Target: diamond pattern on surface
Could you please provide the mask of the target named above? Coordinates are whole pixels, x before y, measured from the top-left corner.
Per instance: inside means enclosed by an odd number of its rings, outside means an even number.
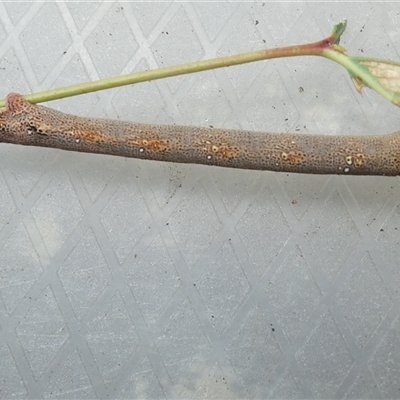
[[[66,5],[73,18],[75,23],[78,30],[81,31],[85,28],[90,19],[95,13],[98,10],[100,3],[96,2],[67,2]]]
[[[376,236],[376,241],[381,252],[381,256],[385,264],[385,267],[390,277],[389,280],[393,282],[396,289],[400,287],[400,270],[399,266],[400,264],[397,249],[400,243],[399,233],[400,229],[400,205],[398,204],[382,226]]]
[[[6,37],[6,33],[3,28],[4,27],[0,27],[0,40],[3,41]]]
[[[63,55],[71,43],[71,38],[64,24],[56,3],[44,3],[33,19],[29,23],[25,30],[21,33],[21,42],[25,49],[26,54],[34,71],[38,81],[41,82],[50,70]],[[50,21],[48,15],[53,15]],[[42,49],[38,55],[37,49]]]
[[[229,379],[225,376],[217,365],[213,368],[212,368],[208,376],[203,383],[199,385],[199,388],[195,394],[195,398],[214,399],[230,399],[234,398],[234,394],[232,390],[230,390],[230,384]]]
[[[307,211],[314,208],[314,203],[317,199],[319,194],[330,178],[323,176],[306,176],[299,182],[297,174],[286,174],[284,175],[277,176],[277,179],[284,191],[287,195],[293,211],[297,219],[300,220],[304,217]]]
[[[151,217],[147,209],[142,197],[137,191],[137,188],[133,180],[127,180],[125,184],[120,186],[113,197],[101,213],[100,217],[109,239],[120,262],[122,262],[132,250],[136,240],[131,239],[139,236],[139,232],[144,233],[151,221]]]
[[[229,34],[217,54],[217,56],[227,56],[231,53],[230,49],[234,49],[237,54],[251,51],[253,49],[262,49],[265,45],[262,37],[256,28],[256,22],[252,16],[246,12],[240,11],[235,16],[236,24],[232,25]],[[264,63],[257,63],[250,66],[246,64],[230,69],[226,69],[226,73],[232,83],[233,87],[239,98],[243,96],[249,89],[254,81],[260,74],[264,67]]]
[[[18,23],[18,22],[28,11],[32,4],[27,2],[25,3],[20,4],[16,4],[12,2],[4,2],[4,6],[6,7],[8,16],[10,17],[14,24]]]
[[[220,30],[225,27],[227,23],[229,23],[235,12],[238,8],[239,4],[235,2],[231,2],[224,4],[216,4],[216,6],[211,8],[207,3],[199,2],[194,2],[193,5],[199,18],[202,22],[203,27],[207,33],[207,35],[211,41],[213,41],[218,38],[218,34],[222,31]]]
[[[212,113],[212,110],[218,107],[219,112],[217,118],[213,119],[212,124],[214,126],[222,126],[231,111],[226,98],[219,88],[219,84],[212,72],[203,74],[196,81],[187,94],[178,105],[178,108],[186,123],[190,120],[196,125],[209,126],[209,117]]]
[[[68,86],[72,75],[77,83],[83,83],[91,80],[90,74],[86,70],[82,58],[79,54],[74,54],[70,60],[65,66],[62,72],[59,73],[57,79],[52,83],[56,87]],[[76,114],[82,116],[90,116],[90,112],[98,97],[95,94],[90,96],[84,96],[79,103],[71,103],[64,100],[65,99],[58,100],[52,103],[52,107],[67,113]]]
[[[188,58],[195,61],[201,59],[203,52],[202,46],[191,25],[184,7],[181,6],[164,26],[160,27],[161,32],[158,32],[158,37],[151,46],[151,50],[159,67],[163,67],[187,62]],[[187,78],[180,76],[172,79],[168,79],[167,83],[173,93],[175,92],[180,84]]]
[[[392,196],[397,196],[399,192],[400,188],[399,182],[395,180],[391,181],[388,186],[388,182],[383,181],[377,181],[372,188],[364,177],[360,177],[360,179],[349,179],[349,186],[351,186],[353,194],[367,223],[372,224],[381,210]]]
[[[294,340],[298,334],[301,327],[310,316],[322,295],[314,280],[306,261],[300,249],[295,248],[278,270],[268,284],[266,290],[268,298],[274,309],[276,317],[286,336],[289,340]],[[287,292],[285,296],[281,296],[283,292]]]
[[[363,112],[357,97],[357,93],[354,93],[353,98],[345,102],[341,102],[338,100],[344,97],[349,97],[349,93],[352,93],[352,85],[344,75],[335,84],[335,89],[333,93],[322,95],[320,93],[319,97],[320,101],[314,116],[319,132],[326,134],[337,134],[341,135],[360,134],[370,131],[368,128],[368,118],[364,119],[364,124],[360,123],[356,129],[350,130],[348,121],[351,121],[354,115],[362,115]],[[338,105],[333,111],[331,107],[332,101]]]
[[[176,242],[182,253],[182,255],[189,267],[192,268],[195,263],[204,252],[210,246],[221,227],[221,223],[218,219],[212,206],[204,191],[199,189],[194,189],[196,193],[192,193],[190,198],[185,198],[171,216],[168,222],[169,229],[174,237]],[[207,219],[200,219],[195,215],[207,215]],[[194,219],[188,220],[185,216],[192,215]],[[191,232],[190,237],[185,233],[189,231]]]
[[[153,162],[2,144],[0,183],[0,398],[294,398],[399,398],[399,327],[400,313],[399,178],[337,177],[271,173]],[[328,3],[308,2],[60,2],[0,2],[0,85],[3,97],[10,92],[30,93],[119,74],[266,48],[318,40],[330,33],[333,24],[345,17],[349,22],[341,41],[350,54],[399,59],[400,37],[396,6],[388,2]],[[288,131],[333,134],[376,134],[398,129],[398,118],[393,105],[367,89],[360,97],[343,68],[319,57],[298,57],[254,63],[87,94],[50,103],[50,107],[85,116],[117,118],[141,122],[218,126],[279,132]]]
[[[124,14],[124,6],[116,3],[112,5],[103,18],[92,32],[86,41],[85,44],[92,58],[100,77],[104,78],[117,75],[121,73],[123,69],[134,54],[138,47],[135,38],[130,29],[129,24]],[[103,50],[100,54],[95,48],[101,44]]]
[[[0,60],[0,71],[5,71],[5,74],[0,74],[0,90],[3,98],[7,95],[7,91],[3,88],[7,88],[16,92],[23,93],[28,93],[30,90],[29,85],[26,81],[26,77],[24,76],[23,71],[22,65],[14,49],[10,47],[2,56]],[[10,87],[10,82],[13,84]]]
[[[259,194],[254,200],[241,220],[236,227],[237,231],[249,254],[249,257],[255,269],[259,275],[263,274],[268,266],[278,254],[290,234],[290,230],[280,209],[275,200],[267,189],[263,188]],[[269,221],[273,214],[275,222],[271,227]],[[254,235],[254,227],[256,224],[259,228],[258,234]]]
[[[101,193],[101,192],[105,190],[112,180],[116,176],[123,166],[124,160],[116,158],[110,159],[106,170],[102,169],[103,161],[101,157],[93,156],[87,156],[77,161],[76,165],[86,189],[92,201],[95,201]]]
[[[166,250],[166,249],[159,235],[151,244],[144,255],[141,256],[137,264],[132,266],[127,274],[127,282],[130,286],[133,294],[148,324],[152,325],[156,323],[165,307],[171,299],[174,293],[180,285],[179,278],[175,270],[174,265]],[[154,276],[159,277],[154,281]],[[150,303],[148,299],[153,299]]]
[[[137,371],[129,378],[121,389],[116,393],[116,397],[121,398],[135,398],[158,399],[162,399],[166,398],[162,386],[153,370],[152,366],[148,359],[144,358],[141,362]]]
[[[339,330],[331,315],[327,313],[323,315],[319,322],[302,348],[296,354],[296,358],[309,384],[313,394],[317,398],[330,398],[335,392],[348,372],[353,363],[353,359]]]
[[[22,224],[17,226],[16,229],[10,236],[0,251],[0,296],[7,311],[11,313],[23,298],[42,272],[42,268],[37,254],[36,254],[28,235]]]
[[[35,378],[39,378],[57,353],[68,338],[69,334],[66,328],[65,322],[59,310],[53,293],[48,286],[40,295],[34,304],[16,328],[16,333],[29,363]]]
[[[272,2],[262,4],[261,14],[266,21],[268,28],[271,32],[277,46],[287,45],[287,37],[290,36],[293,31],[298,31],[295,26],[297,22],[305,19],[307,17],[303,13],[307,13],[307,4],[299,2],[295,7],[289,3],[280,4]]]
[[[107,263],[92,232],[89,230],[62,264],[58,272],[67,295],[77,317],[82,318],[91,308],[105,288],[108,286],[111,278]]]
[[[273,334],[271,328],[270,323],[263,312],[262,307],[258,306],[249,312],[240,329],[230,343],[226,347],[225,351],[230,363],[247,394],[252,397],[257,394],[260,386],[268,386],[269,381],[268,376],[274,368],[282,355],[280,347]]]
[[[202,381],[208,372],[208,367],[204,362],[202,354],[210,350],[210,345],[201,328],[201,326],[195,313],[189,302],[186,301],[179,306],[171,317],[168,324],[156,341],[156,345],[161,356],[164,361],[166,369],[178,395],[183,398],[187,398],[188,394]]]
[[[150,163],[147,172],[147,181],[151,187],[151,191],[155,198],[160,208],[161,209],[171,207],[170,203],[178,205],[184,194],[189,187],[185,181],[187,172],[191,166],[185,165],[183,170],[177,166],[179,164],[174,164],[166,165],[165,168],[160,169],[158,163]],[[163,219],[170,216],[168,214],[164,214]]]
[[[259,175],[253,171],[246,171],[238,176],[234,170],[227,170],[225,175],[217,175],[210,172],[211,179],[214,181],[214,184],[218,191],[218,195],[222,200],[227,209],[228,213],[232,213],[237,206],[243,203],[243,201],[247,199],[246,193],[252,192],[252,188],[256,183]]]
[[[167,165],[161,171],[158,165],[154,164],[149,165],[147,179],[151,187],[156,200],[161,208],[168,205],[172,199],[181,198],[182,187],[183,181],[186,176],[184,171],[176,164],[171,164]],[[188,169],[188,166],[184,167]]]
[[[124,114],[124,119],[129,118],[138,122],[147,123],[154,123],[159,122],[158,119],[161,118],[161,123],[171,122],[163,120],[163,109],[165,106],[162,95],[156,85],[151,82],[136,86],[135,89],[136,96],[132,99],[132,91],[130,87],[122,87],[113,98],[112,104],[117,111],[117,115],[122,117]],[[149,69],[148,64],[143,61],[138,64],[138,65],[133,72],[146,70]]]
[[[365,398],[378,398],[382,396],[377,389],[375,382],[366,379],[362,376],[359,376],[355,381],[353,385],[352,385],[344,398],[348,399]]]
[[[17,182],[20,189],[23,195],[27,196],[36,186],[40,186],[40,180],[50,168],[53,168],[53,164],[57,156],[57,152],[47,152],[42,149],[37,150],[32,148],[24,149],[21,147],[17,147],[13,154],[7,157],[7,164],[12,172],[13,180]],[[25,170],[18,171],[19,167]],[[38,166],[37,164],[39,159],[40,165]]]
[[[139,339],[136,330],[122,299],[118,291],[110,300],[109,304],[98,315],[88,322],[88,331],[86,339],[93,354],[94,359],[102,375],[106,385],[110,384],[116,377],[120,370],[133,354],[139,342]]]
[[[15,205],[13,200],[10,194],[7,186],[2,175],[0,175],[0,201],[2,205],[2,211],[0,215],[0,229],[7,223],[11,216],[15,211]]]
[[[390,398],[399,398],[400,382],[400,336],[399,338],[400,324],[398,320],[394,321],[387,334],[382,339],[378,346],[376,351],[373,356],[368,362],[368,366],[373,375],[378,387],[385,397]]]
[[[62,364],[47,388],[43,394],[43,398],[48,399],[63,399],[67,398],[82,399],[90,399],[96,397],[92,385],[83,365],[82,361],[77,351],[74,351]]]
[[[167,2],[151,2],[147,3],[141,3],[143,4],[133,3],[131,5],[133,13],[137,18],[137,20],[145,36],[148,36],[153,33],[157,22],[159,22],[163,15],[168,15],[167,9],[172,6]]]
[[[361,261],[359,266],[355,270],[348,281],[343,284],[342,288],[338,291],[336,300],[341,311],[351,331],[360,346],[365,345],[371,335],[386,316],[390,306],[390,295],[369,255],[367,253]]]
[[[239,262],[230,244],[225,244],[220,250],[213,262],[208,266],[206,271],[196,284],[196,286],[207,308],[207,313],[209,318],[217,331],[220,333],[229,325],[238,308],[246,297],[250,290],[250,286]],[[225,295],[229,292],[229,296]]]
[[[284,373],[269,397],[271,399],[295,399],[302,398],[302,394],[291,373],[288,371]]]
[[[77,224],[83,218],[83,213],[75,192],[66,174],[63,173],[57,176],[58,180],[50,183],[38,201],[31,210],[33,217],[50,254],[53,255],[61,248]]]
[[[0,398],[4,399],[17,398],[25,398],[27,394],[27,390],[26,389],[19,373],[13,357],[11,352],[7,345],[2,345],[4,346],[0,346],[0,377]]]
[[[360,238],[360,236],[346,209],[345,205],[338,194],[336,192],[323,206],[320,212],[312,222],[307,229],[306,236],[315,254],[315,262],[324,272],[331,282],[343,266],[343,264],[353,251]],[[321,248],[325,249],[324,254],[319,251]],[[324,231],[323,235],[319,234]]]
[[[270,130],[272,126],[281,126],[282,131],[294,130],[294,125],[298,117],[298,113],[292,101],[288,100],[288,96],[285,96],[286,91],[285,84],[278,71],[270,73],[267,66],[260,73],[255,82],[256,94],[253,100],[253,104],[247,108],[247,117],[255,130]],[[268,111],[268,119],[262,118]],[[264,95],[269,92],[269,96]],[[286,116],[282,119],[282,114]]]

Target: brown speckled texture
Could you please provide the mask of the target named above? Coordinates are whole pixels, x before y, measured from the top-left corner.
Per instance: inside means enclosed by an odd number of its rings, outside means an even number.
[[[45,107],[30,104],[17,94],[12,93],[7,96],[7,106],[0,114],[0,142],[55,148],[73,151],[108,154],[119,156],[182,163],[192,163],[234,168],[315,174],[378,175],[399,176],[400,164],[400,132],[384,135],[362,136],[333,136],[301,134],[255,132],[251,131],[166,125],[153,125],[105,119],[86,118],[65,114]]]

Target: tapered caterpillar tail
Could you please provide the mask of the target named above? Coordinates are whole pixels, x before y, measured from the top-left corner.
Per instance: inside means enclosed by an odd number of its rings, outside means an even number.
[[[0,112],[0,142],[46,147],[82,152],[108,154],[118,156],[181,163],[192,163],[234,168],[315,174],[380,175],[394,176],[400,174],[400,132],[382,135],[362,136],[336,136],[301,134],[258,132],[239,130],[184,126],[144,124],[107,119],[85,118],[67,114],[42,106],[30,104],[18,94],[10,93],[7,97],[7,107]]]

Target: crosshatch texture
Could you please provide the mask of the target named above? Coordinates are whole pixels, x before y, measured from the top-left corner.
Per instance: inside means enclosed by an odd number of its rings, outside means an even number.
[[[211,167],[151,162],[2,144],[0,174],[0,398],[400,398],[400,245],[400,183],[398,178],[314,176],[220,169]],[[317,40],[329,34],[333,24],[346,17],[349,24],[341,42],[352,53],[399,60],[400,35],[398,6],[394,3],[220,2],[0,2],[0,89],[2,98],[9,92],[29,93],[125,73],[264,48]],[[334,134],[387,133],[398,129],[398,109],[367,90],[360,97],[343,69],[325,60],[308,57],[257,63],[163,80],[52,102],[49,106],[78,115],[117,118],[141,122],[185,124],[261,130]]]

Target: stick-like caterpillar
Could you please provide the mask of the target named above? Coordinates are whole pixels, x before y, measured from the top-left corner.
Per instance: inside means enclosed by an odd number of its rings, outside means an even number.
[[[0,142],[55,148],[72,151],[107,154],[119,156],[182,163],[192,163],[234,168],[315,174],[380,175],[394,176],[400,174],[400,132],[382,135],[362,136],[333,136],[302,134],[258,132],[239,130],[184,126],[143,124],[116,120],[79,117],[29,103],[18,94],[12,93],[7,96],[7,107],[0,112]]]

